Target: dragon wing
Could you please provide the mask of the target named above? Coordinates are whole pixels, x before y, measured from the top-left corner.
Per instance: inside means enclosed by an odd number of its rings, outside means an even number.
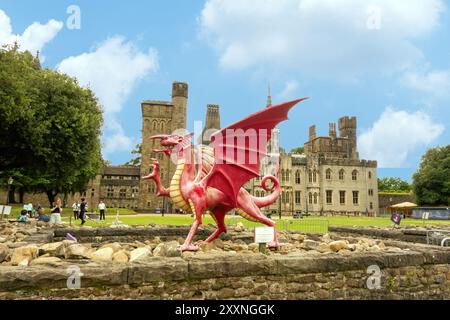
[[[260,160],[265,156],[267,143],[270,139],[272,130],[279,123],[287,119],[288,111],[297,103],[308,98],[302,98],[265,108],[213,134],[211,137],[214,149],[214,165],[209,174],[203,179],[207,187],[213,187],[221,191],[227,195],[232,205],[237,207],[237,196],[240,189],[245,183],[251,179],[260,175]]]

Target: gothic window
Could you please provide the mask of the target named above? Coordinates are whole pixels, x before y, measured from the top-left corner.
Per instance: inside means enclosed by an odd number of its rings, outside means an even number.
[[[260,196],[260,192],[257,190],[255,193],[256,197],[259,197]]]
[[[317,172],[318,171],[314,170],[313,175],[313,182],[316,182],[317,180]]]
[[[357,205],[359,202],[359,193],[360,192],[356,191],[351,192],[353,193],[353,204]]]
[[[372,173],[370,170],[368,173],[368,178],[371,179],[372,177]]]
[[[154,120],[153,119],[152,126],[153,131],[156,131],[157,129],[157,122],[158,121]]]
[[[154,182],[152,181],[149,182],[148,191],[150,193],[155,193],[156,191],[156,187]]]
[[[314,204],[317,204],[318,202],[318,194],[316,193],[314,193]]]
[[[281,201],[282,203],[286,203],[285,198],[286,200],[286,195],[284,194],[286,194],[284,190],[281,195]]]
[[[286,178],[285,171],[283,168],[281,171],[281,176],[282,182],[285,182]]]
[[[112,186],[108,186],[107,191],[107,197],[113,197],[114,195],[114,190]]]
[[[371,211],[373,208],[373,204],[374,203],[370,202],[370,207]]]
[[[309,204],[312,204],[313,202],[313,197],[311,191],[309,194],[309,198],[308,201],[309,199]]]
[[[165,125],[164,121],[161,121],[160,126],[160,130],[163,134],[165,131]]]
[[[295,175],[295,182],[296,184],[300,184],[301,181],[300,176],[300,170],[296,170]]]
[[[373,189],[368,189],[368,194],[369,196],[373,196]]]
[[[289,182],[290,180],[290,170],[286,170],[286,182]]]
[[[353,170],[352,173],[352,180],[355,181],[357,180],[358,173],[357,170]]]
[[[331,173],[332,175],[331,169],[327,169],[326,172],[326,178],[327,180],[331,180]]]
[[[286,203],[290,203],[290,192],[286,192]]]
[[[312,170],[309,170],[308,172],[309,178],[309,182],[312,182],[313,180],[312,175],[313,177]]]
[[[295,203],[299,205],[300,203],[301,205],[301,192],[299,191],[295,191]]]
[[[265,192],[263,191],[261,191],[261,197],[264,197],[265,196]]]
[[[344,205],[345,203],[345,191],[339,191],[339,194],[340,204]]]
[[[326,190],[326,203],[328,204],[332,204],[332,190]]]
[[[344,180],[344,177],[345,173],[344,169],[341,169],[339,172],[339,180]]]

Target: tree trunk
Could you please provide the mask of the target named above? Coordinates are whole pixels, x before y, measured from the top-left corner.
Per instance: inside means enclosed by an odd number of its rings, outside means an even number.
[[[58,193],[54,193],[50,190],[51,191],[46,191],[46,192],[49,202],[50,207],[52,207],[55,198]]]
[[[19,203],[24,203],[23,198],[24,200],[24,197],[25,191],[21,188],[19,191]]]

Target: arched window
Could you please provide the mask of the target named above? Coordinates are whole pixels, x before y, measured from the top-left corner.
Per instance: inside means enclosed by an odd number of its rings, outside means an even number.
[[[344,177],[345,173],[344,169],[341,169],[339,172],[339,180],[344,180]]]
[[[316,193],[314,193],[314,204],[317,204],[318,202],[318,194]]]
[[[281,195],[282,197],[281,196],[282,200],[281,198],[282,203],[285,203],[285,195],[286,197],[285,192],[284,190]]]
[[[290,203],[290,193],[288,192],[286,192],[286,203]]]
[[[371,179],[372,177],[372,173],[370,170],[368,173],[368,178]]]
[[[313,180],[312,175],[313,177],[312,170],[309,170],[308,172],[309,178],[309,182],[312,182]]]
[[[289,182],[290,180],[290,170],[286,170],[286,182]]]
[[[157,129],[157,121],[155,120],[153,120],[152,127],[152,128],[155,132]]]
[[[318,171],[314,170],[313,175],[313,182],[316,182],[317,180],[317,172]]]
[[[326,172],[326,178],[327,180],[331,180],[331,173],[332,175],[331,169],[327,169]]]
[[[160,126],[160,130],[163,134],[165,131],[165,125],[164,121],[161,121]]]
[[[295,182],[296,184],[300,184],[301,181],[300,176],[300,170],[296,170],[295,175]]]
[[[259,191],[257,190],[255,193],[256,197],[259,197],[260,195]]]
[[[286,178],[285,171],[283,168],[281,171],[281,176],[282,182],[285,182]]]
[[[352,173],[352,180],[356,181],[357,180],[358,172],[357,170],[353,170]]]
[[[265,196],[265,192],[263,191],[261,191],[261,197],[264,197]]]
[[[309,194],[309,204],[312,204],[313,202],[313,197],[311,191]]]

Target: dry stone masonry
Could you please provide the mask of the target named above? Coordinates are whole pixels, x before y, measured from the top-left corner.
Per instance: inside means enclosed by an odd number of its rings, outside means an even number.
[[[0,227],[0,299],[92,299],[96,298],[115,299],[386,299],[450,299],[450,249],[389,239],[379,240],[356,235],[334,233],[322,235],[282,232],[279,237],[286,244],[277,252],[268,251],[264,254],[258,252],[258,245],[252,242],[253,234],[242,227],[211,243],[201,243],[199,252],[181,252],[179,248],[187,231],[182,227],[159,227],[153,226],[130,228],[50,228],[36,224],[22,224],[1,222]],[[76,265],[82,273],[79,289],[67,289],[68,271]],[[199,236],[204,237],[212,231],[210,227],[204,227]],[[79,241],[64,240],[63,236],[69,232]],[[379,267],[379,273],[367,272]]]

